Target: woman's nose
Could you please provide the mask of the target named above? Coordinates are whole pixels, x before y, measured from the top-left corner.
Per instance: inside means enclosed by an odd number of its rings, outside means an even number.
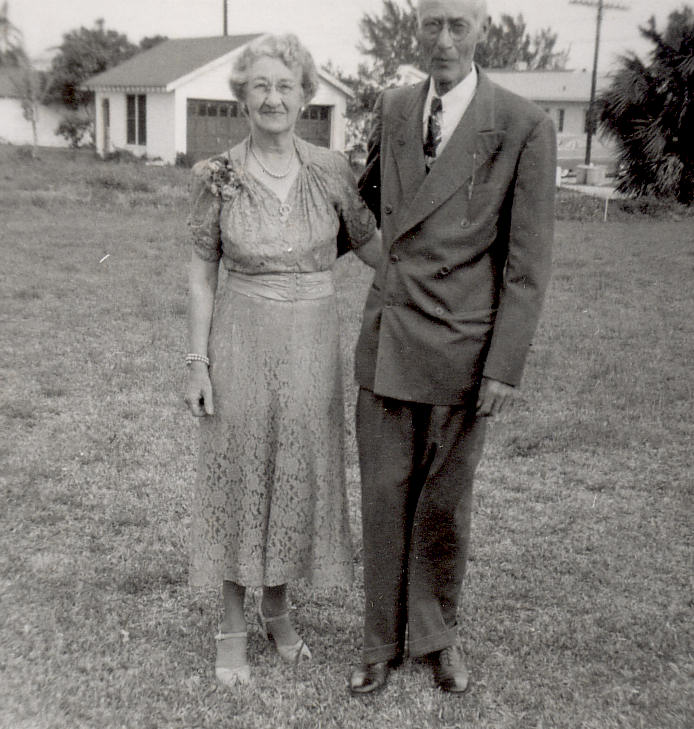
[[[274,84],[269,87],[268,92],[266,98],[266,103],[273,106],[276,106],[282,103],[282,98]]]

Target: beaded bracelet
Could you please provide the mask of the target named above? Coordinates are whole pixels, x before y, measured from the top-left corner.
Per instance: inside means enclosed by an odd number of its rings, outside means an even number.
[[[194,353],[188,353],[185,357],[186,366],[190,364],[195,361],[200,361],[205,363],[209,368],[210,360],[207,356]]]

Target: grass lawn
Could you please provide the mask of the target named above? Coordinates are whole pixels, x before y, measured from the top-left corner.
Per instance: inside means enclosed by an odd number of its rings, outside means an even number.
[[[474,679],[465,697],[448,696],[434,689],[430,672],[407,662],[379,697],[350,698],[345,677],[359,656],[362,606],[358,480],[351,415],[356,395],[350,371],[360,311],[369,281],[368,270],[351,255],[338,263],[348,406],[348,460],[357,583],[326,593],[293,588],[297,626],[314,651],[313,663],[288,671],[251,623],[249,638],[255,685],[235,692],[215,687],[213,634],[220,614],[217,593],[188,589],[186,551],[190,489],[195,469],[196,425],[182,404],[185,344],[187,171],[98,161],[89,156],[46,152],[34,162],[10,146],[0,150],[1,351],[0,438],[0,727],[4,729],[245,729],[290,728],[691,729],[694,719],[694,613],[692,501],[692,379],[694,236],[690,219],[629,216],[558,221],[554,278],[518,402],[506,417],[493,423],[477,484],[471,559],[459,611],[460,636]]]

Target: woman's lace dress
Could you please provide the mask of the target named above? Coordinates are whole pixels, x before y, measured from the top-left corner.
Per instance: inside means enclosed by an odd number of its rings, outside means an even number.
[[[194,252],[206,261],[221,261],[228,275],[220,274],[208,347],[215,413],[200,420],[200,457],[192,508],[190,583],[194,585],[219,585],[224,578],[245,586],[280,585],[303,577],[317,587],[345,584],[352,578],[352,555],[344,467],[344,416],[338,320],[331,270],[336,258],[336,237],[341,219],[355,247],[369,239],[375,230],[375,221],[359,197],[350,167],[343,155],[295,139],[301,168],[282,208],[279,198],[246,170],[247,141],[220,156],[197,164],[193,170],[190,224]]]

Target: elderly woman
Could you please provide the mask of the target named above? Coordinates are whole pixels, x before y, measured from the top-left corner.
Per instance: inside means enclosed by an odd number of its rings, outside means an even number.
[[[350,166],[343,155],[310,144],[294,136],[296,120],[317,89],[317,74],[310,54],[293,35],[259,37],[245,48],[233,67],[231,86],[249,121],[250,135],[238,146],[193,168],[191,209],[192,257],[190,265],[189,366],[186,400],[193,415],[200,418],[200,457],[192,508],[190,584],[196,585],[222,584],[223,615],[217,636],[216,677],[222,684],[248,683],[250,671],[246,655],[245,591],[250,587],[263,587],[258,619],[281,657],[293,664],[312,655],[292,625],[288,610],[287,583],[301,578],[318,587],[349,584],[353,573],[343,456],[344,420],[338,324],[332,269],[337,253],[337,233],[367,261],[378,242],[374,219],[359,198]]]

